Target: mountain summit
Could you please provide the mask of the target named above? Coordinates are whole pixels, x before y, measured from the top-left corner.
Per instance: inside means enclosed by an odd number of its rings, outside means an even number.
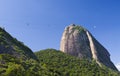
[[[85,58],[91,60],[93,60],[100,66],[104,65],[114,70],[118,70],[117,69],[114,65],[110,59],[110,55],[108,51],[95,39],[89,31],[81,26],[78,26],[74,24],[70,24],[72,25],[67,26],[64,31],[62,37],[60,45],[60,50],[65,53],[78,57],[82,59]]]

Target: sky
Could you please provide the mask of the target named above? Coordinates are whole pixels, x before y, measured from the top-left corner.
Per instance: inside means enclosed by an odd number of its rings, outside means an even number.
[[[120,39],[120,1],[118,0],[0,0],[0,27],[4,27],[7,32],[8,32],[14,37],[21,41],[26,45],[31,48],[34,52],[37,51],[48,48],[52,48],[57,49],[59,50],[61,37],[65,27],[69,25],[75,23],[73,24],[81,25],[89,30],[98,41],[108,50],[111,55],[111,59],[116,65],[120,65]]]

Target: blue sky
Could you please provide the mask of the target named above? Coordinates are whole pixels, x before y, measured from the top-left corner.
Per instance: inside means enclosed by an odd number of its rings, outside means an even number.
[[[37,51],[42,49],[51,48],[59,49],[60,43],[60,41],[64,28],[68,25],[72,23],[79,25],[81,25],[89,30],[100,43],[110,52],[112,61],[116,64],[120,62],[120,14],[120,1],[118,0],[0,0],[0,25],[1,27],[5,27],[6,31],[8,31],[11,35],[15,37],[19,40],[23,42],[28,46],[34,51]]]

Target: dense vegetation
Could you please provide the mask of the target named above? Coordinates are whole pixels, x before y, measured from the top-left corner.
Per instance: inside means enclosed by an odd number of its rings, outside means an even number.
[[[33,60],[35,59],[30,59],[25,61],[14,57],[8,54],[0,54],[0,76],[120,76],[120,74],[117,72],[110,69],[106,67],[102,67],[102,68],[97,65],[94,61],[91,61],[84,59],[81,60],[77,58],[63,53],[59,51],[57,51],[53,49],[46,49],[48,50],[43,50],[35,53],[39,59],[39,61]]]
[[[4,28],[0,28],[0,76],[33,76],[48,75],[48,74],[52,75],[52,73],[50,72],[45,68],[40,65],[38,60],[34,53],[30,50],[32,49],[30,49],[21,42],[17,40],[18,39],[12,37],[9,33],[6,32]]]
[[[59,51],[57,51],[53,49],[45,49],[47,50],[43,50],[35,53],[38,58],[40,61],[42,66],[43,66],[50,70],[50,71],[58,73],[58,76],[120,76],[120,74],[119,74],[116,72],[104,66],[103,67],[99,67],[97,63],[96,65],[96,62],[87,60],[85,59],[81,59],[81,60],[78,58],[71,56],[67,54],[65,54]]]
[[[54,76],[54,74],[46,68],[42,66],[41,65],[39,62],[32,59],[26,60],[27,61],[21,60],[12,56],[8,54],[0,54],[0,76]]]

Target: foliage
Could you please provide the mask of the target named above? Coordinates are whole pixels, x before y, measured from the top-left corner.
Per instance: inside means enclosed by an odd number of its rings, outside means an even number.
[[[31,59],[25,61],[21,59],[16,58],[8,54],[0,54],[0,76],[44,76],[42,75],[46,76],[44,75],[49,76],[53,76],[54,74],[46,68],[45,67],[40,65],[38,61]]]
[[[117,72],[110,69],[104,66],[103,67],[99,67],[97,63],[93,61],[90,61],[86,59],[81,59],[81,60],[78,58],[71,56],[67,54],[65,54],[59,51],[57,51],[53,49],[45,49],[47,50],[43,50],[35,53],[39,59],[41,63],[41,65],[47,68],[51,71],[53,72],[57,72],[60,76],[119,76]]]
[[[74,26],[73,30],[78,30],[79,32],[80,33],[84,31],[85,29],[81,26]]]
[[[37,61],[33,59],[32,58],[27,60],[23,60],[22,58],[17,58],[9,54],[0,54],[0,76],[118,76],[120,75],[119,73],[108,68],[104,66],[103,68],[102,66],[102,68],[97,65],[94,61],[90,61],[86,59],[81,59],[81,60],[75,57],[71,56],[67,54],[65,54],[59,51],[57,51],[53,49],[46,49],[48,50],[43,50],[35,53],[39,59],[39,61]]]

